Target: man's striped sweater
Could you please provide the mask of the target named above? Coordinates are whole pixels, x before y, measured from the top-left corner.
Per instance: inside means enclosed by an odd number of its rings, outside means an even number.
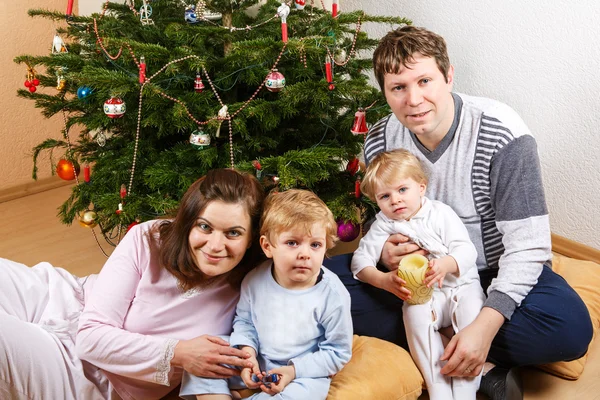
[[[365,143],[364,153],[367,164],[380,152],[400,148],[408,149],[421,160],[428,173],[429,179],[426,196],[447,204],[461,217],[478,252],[477,265],[480,270],[487,269],[497,270],[497,275],[488,289],[488,299],[484,305],[495,309],[510,319],[514,311],[536,283],[544,264],[551,265],[551,244],[548,212],[545,201],[539,160],[535,141],[526,125],[513,109],[502,103],[489,99],[454,93],[455,115],[452,127],[435,150],[430,151],[392,114],[380,120],[371,128]]]

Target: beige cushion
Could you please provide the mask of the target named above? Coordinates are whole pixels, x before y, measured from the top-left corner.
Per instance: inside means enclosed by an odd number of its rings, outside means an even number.
[[[353,353],[351,361],[333,378],[327,400],[356,400],[375,399],[398,400],[416,400],[422,392],[423,379],[418,369],[414,363],[409,353],[402,348],[392,343],[375,338],[355,335],[353,343]]]
[[[594,334],[592,341],[597,337],[600,326],[600,265],[590,261],[584,261],[560,255],[555,255],[553,259],[553,270],[564,278],[574,289],[580,296],[586,305],[590,313],[593,326]],[[579,378],[583,371],[588,356],[587,354],[576,360],[551,363],[538,366],[541,369],[547,372],[566,379],[575,380]]]

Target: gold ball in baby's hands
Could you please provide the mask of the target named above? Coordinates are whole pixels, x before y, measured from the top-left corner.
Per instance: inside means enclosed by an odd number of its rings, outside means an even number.
[[[97,224],[96,219],[97,221],[97,215],[96,211],[88,210],[81,214],[79,218],[79,222],[82,226],[90,228],[94,228]]]

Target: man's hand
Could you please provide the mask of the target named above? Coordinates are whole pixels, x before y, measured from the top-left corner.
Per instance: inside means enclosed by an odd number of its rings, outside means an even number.
[[[380,263],[384,264],[390,271],[395,271],[398,267],[401,259],[405,256],[413,253],[427,255],[427,252],[415,244],[411,242],[409,238],[401,234],[394,234],[389,236],[383,247],[380,259]]]
[[[446,365],[441,369],[441,373],[450,377],[473,377],[478,376],[482,369],[487,357],[493,339],[504,322],[504,316],[492,308],[484,307],[474,322],[469,325],[454,335],[446,347],[440,361],[447,361]]]
[[[271,383],[268,387],[263,384],[262,383],[260,387],[263,392],[267,393],[272,396],[273,396],[283,391],[286,386],[295,378],[295,366],[291,365],[275,368],[267,372],[267,374],[277,374],[279,378],[278,383]]]
[[[442,288],[443,282],[446,274],[450,273],[454,273],[458,272],[458,266],[455,260],[452,256],[445,256],[439,259],[433,259],[429,261],[429,269],[425,276],[424,282],[428,288],[434,285],[437,281],[439,288]]]
[[[172,365],[181,367],[192,375],[209,378],[228,378],[235,375],[239,375],[240,371],[233,367],[251,368],[252,364],[247,360],[251,355],[247,352],[229,346],[228,342],[216,336],[203,335],[190,340],[182,340],[175,346],[175,353],[171,362]],[[232,367],[226,367],[222,364],[226,364]]]

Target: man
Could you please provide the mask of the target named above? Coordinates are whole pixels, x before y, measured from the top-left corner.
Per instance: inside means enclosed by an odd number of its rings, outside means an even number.
[[[441,36],[422,28],[406,26],[389,33],[382,39],[373,57],[375,75],[393,113],[376,123],[369,132],[364,151],[367,164],[381,151],[404,148],[415,154],[429,170],[428,197],[449,204],[461,218],[478,250],[477,262],[482,284],[488,296],[483,308],[474,322],[452,337],[441,360],[447,362],[441,372],[449,376],[476,376],[484,369],[481,390],[493,399],[522,398],[520,384],[512,385],[514,374],[509,368],[579,358],[585,353],[592,336],[592,326],[588,311],[581,299],[565,281],[551,270],[551,244],[548,212],[546,207],[536,144],[528,128],[514,110],[498,101],[452,93],[454,70],[449,61],[445,41]],[[394,273],[401,258],[409,253],[422,250],[399,234],[390,236],[382,252],[381,262]]]

